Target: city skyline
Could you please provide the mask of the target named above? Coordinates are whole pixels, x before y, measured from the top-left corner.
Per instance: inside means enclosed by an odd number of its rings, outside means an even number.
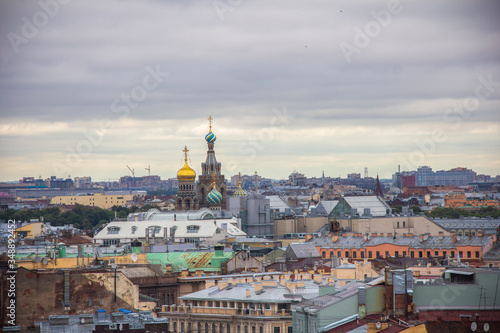
[[[294,170],[311,177],[346,175],[353,172],[363,174],[366,166],[371,177],[391,178],[400,164],[403,172],[427,165],[438,171],[464,167],[493,177],[500,174],[500,25],[496,19],[500,11],[499,2],[446,1],[438,3],[376,1],[360,5],[349,1],[308,3],[246,1],[232,2],[182,3],[149,1],[141,3],[117,1],[79,3],[53,0],[37,2],[4,1],[0,5],[0,111],[0,181],[13,181],[27,176],[62,177],[90,176],[96,181],[130,174],[127,165],[135,169],[136,177],[147,175],[146,167],[151,166],[151,173],[166,179],[175,177],[184,160],[183,147],[189,148],[189,165],[200,175],[207,148],[204,138],[208,131],[208,117],[213,116],[213,131],[217,137],[215,152],[226,176],[257,173],[267,178],[284,179]]]

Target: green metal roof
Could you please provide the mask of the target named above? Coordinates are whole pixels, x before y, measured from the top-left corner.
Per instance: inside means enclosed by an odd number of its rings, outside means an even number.
[[[214,256],[215,258],[215,252],[172,252],[170,253],[147,253],[147,259],[150,264],[160,264],[164,270],[166,264],[171,264],[173,272],[180,272],[183,268],[187,268],[190,271],[202,270],[212,272],[220,271],[220,268],[215,268],[211,267],[211,261]],[[228,260],[234,258],[234,252],[224,252],[222,256]]]

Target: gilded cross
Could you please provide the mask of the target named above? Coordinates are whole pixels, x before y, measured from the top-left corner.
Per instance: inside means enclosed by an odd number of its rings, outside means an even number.
[[[212,121],[213,119],[210,115],[208,119],[209,121],[209,131],[211,131],[212,127]]]

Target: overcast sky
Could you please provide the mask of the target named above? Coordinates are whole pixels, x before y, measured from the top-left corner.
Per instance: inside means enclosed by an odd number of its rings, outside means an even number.
[[[184,145],[188,147],[191,166],[200,174],[207,148],[204,137],[208,130],[208,116],[213,116],[213,131],[217,137],[215,152],[225,175],[260,173],[263,177],[286,178],[294,169],[310,177],[322,175],[346,177],[347,173],[363,173],[366,166],[370,176],[390,177],[400,164],[403,170],[414,170],[421,165],[429,165],[435,170],[446,170],[460,166],[496,176],[500,171],[500,1],[365,1],[257,1],[253,0],[187,1],[93,1],[45,0],[35,1],[1,0],[0,5],[0,180],[16,180],[26,176],[91,176],[93,180],[116,179],[129,173],[126,164],[135,169],[136,176],[147,175],[146,167],[164,179],[174,177],[182,165]]]

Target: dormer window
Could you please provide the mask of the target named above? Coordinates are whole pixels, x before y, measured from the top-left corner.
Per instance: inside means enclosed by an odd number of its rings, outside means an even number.
[[[109,227],[107,228],[108,230],[107,234],[118,234],[120,229],[121,228],[114,226]]]
[[[200,226],[196,225],[189,225],[187,228],[187,233],[198,233],[200,228]]]

